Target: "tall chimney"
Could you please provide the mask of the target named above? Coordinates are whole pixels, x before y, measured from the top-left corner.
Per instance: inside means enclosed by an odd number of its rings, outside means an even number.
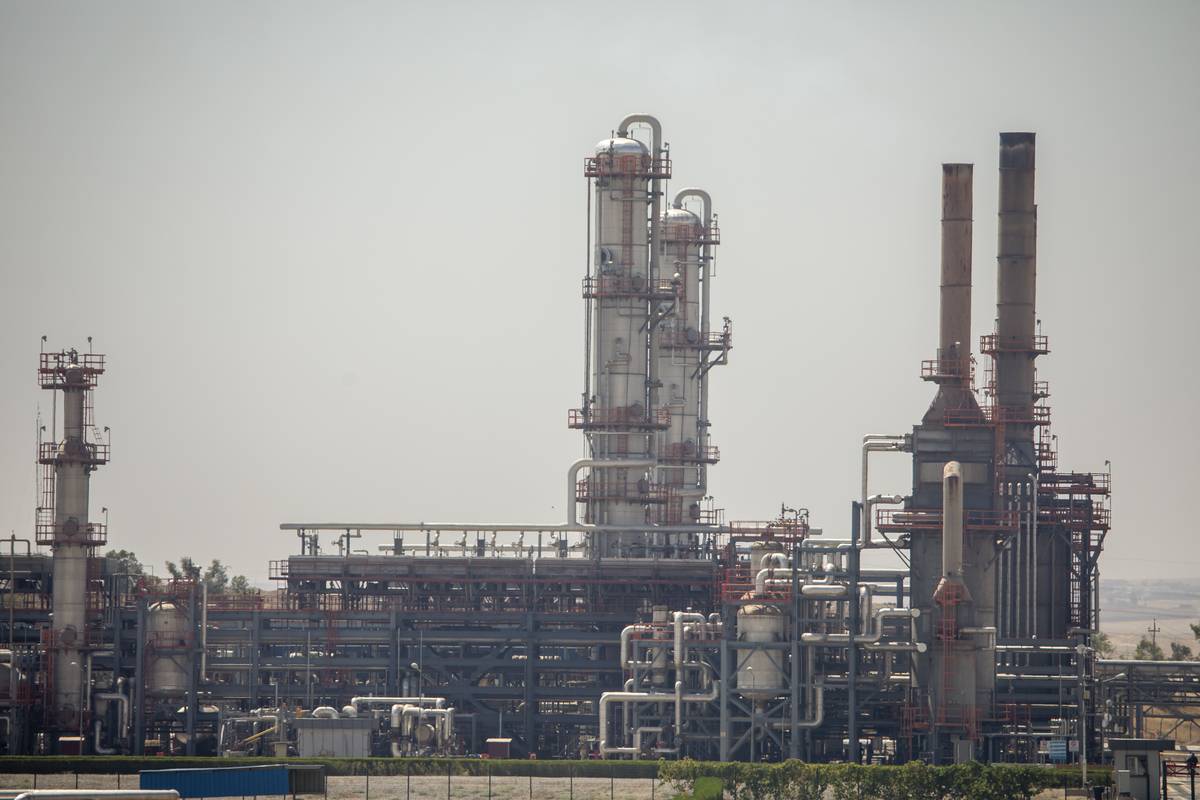
[[[923,418],[923,424],[941,425],[945,422],[948,410],[977,415],[978,408],[971,386],[971,332],[973,164],[942,164],[942,222],[939,337],[936,361],[932,362],[932,369],[923,369],[924,377],[937,383],[939,387],[933,402]]]
[[[1036,206],[1034,200],[1035,134],[1030,132],[1000,133],[997,319],[995,343],[995,402],[1007,419],[1017,421],[1032,420],[1034,400],[1034,361],[1037,356],[1035,303],[1036,285]],[[1010,442],[1029,442],[1028,462],[1032,465],[1032,425],[1019,423],[1006,426],[1006,439]]]
[[[973,164],[943,164],[941,268],[939,344],[937,356],[944,372],[967,380],[970,374],[971,329]]]

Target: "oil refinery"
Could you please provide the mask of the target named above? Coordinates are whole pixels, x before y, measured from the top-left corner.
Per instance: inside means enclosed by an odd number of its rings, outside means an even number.
[[[719,201],[698,187],[666,192],[675,167],[659,120],[639,113],[625,118],[584,160],[590,263],[581,277],[586,377],[566,426],[585,437],[587,457],[564,466],[565,516],[556,524],[399,522],[388,520],[285,521],[297,551],[268,565],[276,591],[215,595],[201,581],[156,582],[122,573],[90,497],[90,475],[109,462],[110,442],[94,411],[108,361],[90,348],[40,353],[36,379],[62,412],[37,446],[41,495],[32,541],[12,537],[6,575],[7,645],[0,658],[0,749],[10,754],[276,754],[363,756],[510,754],[517,757],[692,758],[714,760],[1035,761],[1048,738],[1073,738],[1084,758],[1097,758],[1109,737],[1141,737],[1145,710],[1194,703],[1200,664],[1160,662],[1151,670],[1097,657],[1091,643],[1100,625],[1099,562],[1110,523],[1110,474],[1061,468],[1040,359],[1050,352],[1037,307],[1037,219],[1034,133],[1000,133],[996,324],[979,338],[972,327],[973,164],[942,166],[940,314],[933,357],[917,366],[932,395],[910,429],[861,436],[861,485],[850,487],[844,538],[826,535],[805,509],[770,510],[758,520],[725,520],[710,480],[721,454],[713,438],[710,379],[735,379],[733,326],[713,290]],[[881,458],[911,459],[911,486],[878,486],[868,475]],[[886,551],[894,567],[863,566],[866,551]],[[561,383],[568,388],[576,367],[563,364]],[[373,555],[351,547],[361,537]]]

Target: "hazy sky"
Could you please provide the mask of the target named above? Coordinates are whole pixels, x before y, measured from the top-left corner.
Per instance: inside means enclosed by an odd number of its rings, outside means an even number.
[[[1048,381],[1063,467],[1095,471],[1113,462],[1114,524],[1101,570],[1111,577],[1200,575],[1190,495],[1200,481],[1200,443],[1196,425],[1200,211],[1200,4],[1182,3],[365,3],[0,3],[0,20],[0,532],[31,533],[35,495],[35,416],[51,399],[34,384],[40,335],[55,349],[93,340],[111,361],[97,397],[97,422],[112,427],[113,459],[93,480],[93,519],[108,505],[112,546],[132,548],[161,572],[164,558],[222,559],[257,579],[296,546],[280,521],[561,521],[566,465],[583,454],[583,437],[564,426],[582,388],[583,305],[578,290],[586,252],[584,155],[630,111],[659,115],[675,161],[674,186],[709,188],[723,228],[712,310],[735,319],[733,362],[713,374],[711,420],[723,456],[710,485],[731,519],[771,518],[782,502],[811,508],[814,523],[842,536],[857,489],[861,435],[909,431],[933,397],[917,370],[935,352],[941,161],[975,161],[975,334],[990,330],[994,313],[997,132],[1038,132],[1039,313],[1054,352],[1038,363]],[[908,459],[893,457],[872,490],[908,492]]]

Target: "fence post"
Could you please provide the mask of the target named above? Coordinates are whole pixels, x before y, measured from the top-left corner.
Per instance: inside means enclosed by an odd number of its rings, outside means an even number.
[[[532,800],[533,796],[533,780],[532,769],[529,774],[529,796],[530,800]]]
[[[451,778],[452,762],[448,760],[447,763],[447,800],[450,800],[451,794]]]
[[[365,784],[365,800],[369,800],[369,792],[370,770],[370,766],[371,765],[367,764],[365,770],[365,775],[366,779]]]
[[[615,760],[610,765],[610,800],[614,800],[615,796]]]
[[[411,797],[411,761],[406,763],[406,800]]]
[[[120,789],[121,787],[121,773],[117,771],[116,778],[117,788]]]
[[[573,781],[574,773],[575,769],[573,765],[569,767],[569,800],[573,800]]]
[[[79,788],[79,775],[78,771],[75,771],[75,789],[78,790]]]

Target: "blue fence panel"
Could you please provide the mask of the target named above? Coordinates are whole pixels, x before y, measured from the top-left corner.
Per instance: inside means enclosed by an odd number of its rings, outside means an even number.
[[[140,789],[175,789],[182,798],[285,796],[289,794],[288,768],[284,765],[267,765],[261,766],[140,771]]]

